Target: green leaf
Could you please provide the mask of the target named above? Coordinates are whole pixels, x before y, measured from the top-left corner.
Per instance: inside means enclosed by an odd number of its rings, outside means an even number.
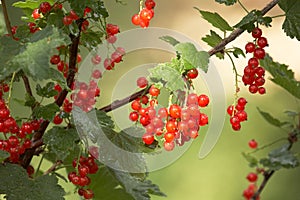
[[[108,116],[106,112],[100,110],[96,110],[96,114],[99,124],[101,127],[105,127],[113,129],[115,126],[113,121],[110,116]]]
[[[238,0],[214,0],[217,2],[221,4],[223,4],[223,3],[228,6],[235,4],[237,1]]]
[[[260,61],[261,66],[263,66],[273,77],[271,80],[276,84],[280,86],[290,93],[290,94],[299,99],[300,99],[300,82],[295,79],[293,70],[288,69],[288,65],[281,64],[277,62],[274,62],[272,58],[268,55],[266,55],[264,59]]]
[[[206,74],[208,70],[209,57],[209,55],[207,52],[203,51],[198,51],[195,46],[191,43],[180,43],[175,46],[176,51],[177,51],[181,54],[182,58],[195,67],[193,68],[198,68],[202,69]]]
[[[181,43],[179,41],[174,38],[170,36],[163,36],[158,38],[172,45],[173,46],[178,45],[176,44]]]
[[[207,35],[201,39],[209,45],[209,46],[214,47],[222,41],[221,35],[220,37],[216,32],[215,32],[211,30],[210,31],[210,35]],[[220,59],[224,59],[224,53],[218,52],[220,53],[215,54],[215,56],[216,56]]]
[[[17,65],[13,65],[9,64],[10,61],[14,59],[15,55],[17,55],[24,49],[24,45],[14,40],[10,37],[4,36],[3,35],[0,39],[0,80],[3,80],[9,76],[15,71],[19,70],[20,68],[21,67]]]
[[[0,194],[5,194],[7,200],[15,200],[19,199],[26,200],[54,200],[52,199],[60,200],[64,200],[65,193],[62,187],[58,183],[58,179],[53,175],[47,175],[41,176],[35,179],[29,179],[26,170],[19,165],[6,163],[5,165],[0,165],[0,171],[1,181],[0,190]]]
[[[240,28],[249,32],[251,32],[254,27],[254,23],[257,22],[260,24],[264,25],[268,27],[271,26],[272,18],[268,17],[263,17],[262,12],[258,10],[253,10],[250,12],[244,17],[242,19],[239,23],[234,26],[236,28]]]
[[[56,156],[56,160],[65,160],[65,159],[70,153],[70,152],[74,150],[77,141],[78,142],[79,141],[79,137],[77,132],[75,128],[65,128],[56,126],[47,131],[43,138],[43,140],[50,152],[54,153]]]
[[[36,87],[37,96],[38,94],[39,96],[48,98],[53,97],[59,93],[55,90],[54,89],[55,83],[51,82],[49,82],[43,87],[41,87],[40,84],[37,84]]]
[[[211,30],[210,31],[210,35],[207,35],[201,39],[209,45],[209,46],[214,47],[222,41],[222,37],[218,35],[215,31]]]
[[[279,5],[281,9],[285,12],[286,17],[282,27],[287,36],[291,37],[292,38],[297,38],[297,40],[300,40],[300,25],[299,27],[300,21],[300,15],[299,11],[300,7],[300,2],[297,0],[280,0],[278,5]]]
[[[144,180],[139,178],[133,174],[118,171],[105,166],[100,165],[100,172],[94,177],[92,177],[91,185],[89,187],[93,190],[95,194],[99,199],[108,200],[112,199],[117,200],[151,200],[150,194],[161,196],[166,196],[160,190],[157,185],[153,184],[150,180]]]
[[[81,36],[80,41],[83,46],[90,50],[96,48],[100,43],[101,45],[102,41],[101,39],[104,34],[103,32],[98,31],[94,31],[90,29],[88,29],[88,30],[82,33]]]
[[[268,154],[268,158],[265,158],[261,160],[261,163],[266,167],[267,167],[272,170],[278,170],[281,168],[294,168],[298,166],[299,166],[299,162],[297,158],[294,153],[293,153],[289,150],[290,144],[286,144],[281,147],[277,149],[275,149]]]
[[[64,81],[63,75],[56,70],[50,66],[50,62],[49,62],[52,51],[58,46],[63,45],[67,45],[70,41],[68,36],[60,32],[55,28],[48,26],[42,30],[35,33],[29,38],[29,42],[25,45],[21,45],[20,43],[5,39],[0,42],[5,47],[0,47],[1,58],[0,59],[0,80],[6,77],[15,71],[23,70],[26,75],[30,77],[35,81],[40,80],[51,79],[62,82]]]
[[[243,50],[237,47],[234,47],[234,51],[232,52],[235,57],[238,58],[240,54],[241,55],[243,55],[241,56],[246,57]]]
[[[173,91],[179,90],[183,90],[185,86],[185,84],[182,77],[182,74],[175,69],[171,67],[166,64],[160,64],[155,67],[151,69],[149,69],[150,75],[148,76],[148,80],[150,80],[154,83],[161,82],[168,90]]]
[[[36,107],[33,111],[33,116],[35,116],[35,118],[44,118],[42,119],[47,120],[52,121],[57,112],[61,111],[60,110],[59,106],[57,104],[53,103],[43,106],[40,106]]]
[[[0,151],[0,163],[1,163],[7,158],[10,156],[8,152],[1,150]]]
[[[257,109],[262,116],[266,121],[272,125],[277,127],[281,127],[287,124],[287,122],[282,122],[279,120],[275,118],[271,115],[268,113],[263,111],[259,108],[257,106]]]
[[[254,167],[257,166],[258,162],[257,158],[253,156],[250,154],[249,154],[242,152],[243,157],[248,161],[250,167]]]
[[[195,7],[193,8],[197,10],[198,10],[204,19],[214,26],[215,27],[219,29],[224,32],[227,31],[233,31],[233,29],[224,18],[221,17],[218,13],[214,13],[207,11],[200,10],[199,8]]]
[[[41,3],[46,1],[44,0],[27,0],[25,1],[19,1],[12,4],[12,6],[19,8],[29,8],[33,10],[33,9],[38,8]],[[48,1],[51,5],[56,1],[54,0],[47,0],[47,3]]]

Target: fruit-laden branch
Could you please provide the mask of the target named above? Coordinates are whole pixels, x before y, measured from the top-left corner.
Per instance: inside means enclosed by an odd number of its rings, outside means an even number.
[[[245,31],[239,28],[235,30],[229,35],[229,36],[223,39],[220,43],[210,50],[208,52],[209,55],[211,56],[219,52],[223,51],[226,45],[233,41],[238,37]],[[135,99],[135,98],[132,97],[137,97],[141,95],[139,94],[145,94],[144,92],[146,91],[142,90],[141,90],[121,100],[117,100],[111,104],[99,109],[100,110],[107,112],[109,112],[122,106],[127,105],[127,104]],[[268,12],[274,7],[278,4],[279,0],[274,0],[267,4],[261,11],[262,15],[264,15]]]
[[[208,52],[210,56],[211,56],[219,52],[223,51],[226,45],[233,41],[243,33],[244,31],[245,30],[239,28],[235,30],[228,36],[229,37],[223,39],[220,43],[210,50]],[[267,4],[261,11],[262,15],[264,15],[268,12],[279,3],[279,0],[274,0]]]
[[[80,30],[78,36],[70,35],[70,38],[72,42],[69,48],[69,69],[67,77],[67,85],[70,89],[71,88],[74,81],[75,73],[76,73],[77,57],[80,39],[81,33],[81,28],[83,20],[79,19],[77,22],[79,29]],[[36,145],[30,149],[28,149],[22,157],[22,163],[21,163],[24,168],[28,167],[36,150],[39,146],[43,145],[42,138],[44,134],[50,123],[48,120],[46,120],[42,122],[42,123],[39,130],[38,131],[34,133],[32,140],[32,144],[38,144],[40,145]],[[68,90],[64,88],[59,94],[55,102],[59,107],[61,107],[68,94]]]
[[[263,190],[275,172],[275,170],[272,170],[264,172],[264,175],[263,173],[264,178],[258,189],[255,194],[251,197],[251,200],[256,200],[260,195]],[[288,150],[290,150],[293,146],[294,143],[297,142],[297,134],[293,133],[291,133],[288,138],[289,144]],[[300,132],[300,118],[299,119],[299,126],[298,128]],[[299,112],[299,117],[300,117],[300,113]]]

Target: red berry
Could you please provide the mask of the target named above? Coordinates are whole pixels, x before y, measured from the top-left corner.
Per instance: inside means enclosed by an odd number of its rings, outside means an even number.
[[[87,6],[84,10],[84,15],[85,17],[88,13],[92,12],[92,9],[88,7]]]
[[[164,134],[164,138],[166,142],[170,142],[174,141],[175,136],[175,132],[173,133],[168,132]]]
[[[115,34],[119,33],[119,27],[117,25],[111,24],[107,24],[106,26],[106,30],[107,34],[111,35],[115,35]]]
[[[137,80],[137,85],[139,88],[143,88],[147,86],[148,84],[148,82],[146,78],[144,77],[139,77]]]
[[[63,121],[63,119],[58,115],[56,115],[53,120],[53,123],[57,125],[61,124]]]
[[[238,105],[245,106],[247,104],[247,100],[244,98],[242,97],[238,99],[238,102],[237,100]]]
[[[253,94],[257,93],[258,89],[258,86],[254,84],[253,84],[249,86],[249,92]]]
[[[146,0],[145,3],[146,8],[150,10],[154,8],[156,4],[153,0]]]
[[[199,119],[199,124],[200,126],[204,126],[208,124],[208,116],[206,114],[202,113],[201,112]]]
[[[114,51],[116,52],[112,53],[111,58],[113,62],[118,63],[122,61],[122,56],[123,58],[122,53],[121,55],[118,51]]]
[[[50,63],[54,65],[59,63],[60,61],[60,56],[58,55],[53,55],[50,60]]]
[[[259,37],[257,40],[257,45],[262,48],[266,47],[267,45],[268,47],[268,42],[266,38],[264,37]]]
[[[261,48],[256,48],[254,51],[254,57],[256,57],[258,59],[263,59],[265,56],[265,50]]]
[[[230,116],[232,116],[235,109],[234,105],[230,105],[229,107],[228,105],[227,112]]]
[[[161,108],[158,110],[158,114],[160,118],[166,118],[168,115],[168,110],[165,108]]]
[[[78,166],[78,172],[81,177],[85,177],[88,173],[89,175],[89,168],[88,167],[83,165],[84,166],[79,165],[81,166]]]
[[[180,118],[181,116],[181,107],[179,105],[175,104],[174,104],[170,106],[169,111],[169,115],[174,118],[177,119],[175,118]]]
[[[258,67],[259,63],[258,59],[256,58],[250,58],[248,61],[248,66],[250,66],[254,68],[254,67]]]
[[[261,94],[261,95],[266,93],[266,89],[263,87],[259,87],[258,90],[259,94]]]
[[[243,195],[247,200],[251,200],[250,199],[254,194],[254,190],[253,189],[249,189],[249,188],[243,191]]]
[[[247,113],[243,110],[239,111],[236,113],[236,115],[240,121],[241,122],[248,120],[247,119]]]
[[[168,121],[166,124],[166,129],[168,133],[175,133],[177,130],[177,123],[174,121]]]
[[[131,20],[134,25],[139,25],[140,23],[140,16],[138,14],[134,14],[136,15],[133,15]]]
[[[130,113],[129,118],[131,121],[137,121],[139,117],[139,116],[138,112],[134,111]]]
[[[102,77],[102,74],[100,70],[96,69],[92,72],[92,76],[94,79],[98,79]]]
[[[51,6],[49,2],[42,2],[39,7],[39,11],[44,14],[48,13],[51,9]]]
[[[258,38],[261,37],[262,33],[262,30],[259,28],[257,27],[252,30],[252,35],[254,38]]]
[[[83,196],[85,199],[92,199],[94,196],[94,194],[92,190],[90,189],[86,189],[85,191],[84,189]]]
[[[139,14],[141,20],[149,20],[153,17],[153,13],[151,12],[152,11],[146,8],[145,8],[141,10]]]
[[[115,64],[110,58],[106,58],[104,61],[104,68],[107,70],[112,70],[113,69]]]
[[[174,149],[175,145],[175,143],[173,142],[164,142],[164,149],[167,151],[172,151]]]
[[[73,20],[73,18],[69,16],[65,16],[63,19],[63,24],[67,26],[71,24],[72,24]]]
[[[187,77],[190,79],[194,79],[197,78],[198,74],[198,71],[195,67],[194,69],[190,69],[187,73]]]
[[[246,53],[250,53],[254,52],[254,51],[256,47],[256,45],[252,42],[250,42],[246,44],[245,47]]]
[[[131,103],[131,107],[132,109],[137,111],[140,110],[141,106],[142,108],[140,101],[139,100],[135,100]]]
[[[232,124],[232,129],[235,131],[239,131],[241,128],[241,124],[239,123],[235,123],[237,124]]]
[[[246,178],[247,178],[249,182],[256,182],[258,178],[257,174],[252,172],[248,174]]]
[[[71,10],[69,16],[74,20],[78,20],[79,18],[75,11]]]
[[[101,60],[101,57],[100,56],[96,54],[96,55],[91,58],[92,63],[96,65],[100,64]]]
[[[140,119],[141,126],[142,124],[144,127],[150,124],[151,123],[150,118],[148,115],[144,115],[146,116],[141,116]]]
[[[151,134],[147,133],[143,135],[142,139],[145,144],[149,145],[153,143],[154,141],[154,136]]]
[[[149,94],[152,96],[157,97],[160,93],[160,89],[159,89],[153,85],[152,85],[149,90]]]
[[[29,177],[33,175],[34,171],[34,169],[32,165],[29,165],[26,169],[27,173]]]
[[[256,141],[256,140],[253,139],[248,142],[249,147],[253,149],[257,148],[258,144]]]
[[[35,19],[35,20],[40,18],[39,9],[37,8],[35,9],[34,9],[31,16]]]
[[[147,28],[148,27],[150,22],[148,21],[150,20],[146,20],[140,19],[140,24],[139,25],[143,28]]]
[[[201,107],[206,107],[209,103],[209,97],[207,95],[203,94],[201,94],[200,96],[199,94],[198,101],[198,105]]]

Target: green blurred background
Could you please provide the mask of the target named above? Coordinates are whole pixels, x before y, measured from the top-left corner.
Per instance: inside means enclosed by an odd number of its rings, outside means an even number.
[[[243,199],[241,193],[249,185],[245,177],[254,169],[249,168],[240,152],[249,150],[247,142],[255,137],[260,146],[274,140],[285,136],[285,132],[273,127],[265,122],[256,110],[256,106],[284,120],[289,120],[282,113],[286,110],[300,110],[299,102],[294,99],[285,91],[268,81],[266,85],[267,94],[263,96],[249,94],[246,88],[241,85],[242,90],[240,95],[246,97],[249,103],[247,104],[248,122],[243,123],[242,131],[238,132],[232,131],[227,118],[221,137],[214,149],[205,159],[198,159],[198,153],[205,136],[205,128],[193,143],[187,152],[173,164],[161,170],[150,173],[151,180],[159,185],[162,191],[166,193],[168,197],[164,198],[153,196],[154,200],[166,199],[171,200],[215,200],[219,199],[228,200],[234,200]],[[180,32],[198,41],[206,51],[210,48],[200,39],[213,28],[204,21],[193,7],[195,6],[203,10],[218,12],[232,25],[236,24],[245,13],[238,5],[228,7],[218,4],[213,0],[166,0],[162,1],[156,0],[155,16],[151,22],[151,26],[167,28]],[[299,55],[299,42],[286,37],[281,28],[283,18],[274,19],[273,27],[269,29],[263,29],[264,34],[268,39],[270,46],[266,49],[277,61],[290,65],[300,80]],[[112,89],[122,75],[136,66],[146,63],[153,63],[169,61],[171,55],[156,51],[148,51],[147,50],[129,53],[124,60],[113,73],[107,73],[100,83],[102,94],[99,107],[107,104],[111,101]],[[300,168],[289,170],[282,170],[274,175],[262,194],[262,199],[269,200],[300,200]],[[110,14],[108,21],[119,25],[122,31],[135,28],[130,21],[132,15],[138,12],[139,6],[138,1],[126,0],[127,5],[123,6],[112,0],[104,0]],[[230,62],[226,59],[221,61],[212,56],[211,60],[215,65],[222,76],[222,81],[226,91],[228,105],[233,102],[234,78]],[[261,8],[269,2],[266,0],[242,0],[248,9]],[[243,48],[247,41],[251,41],[251,36],[245,33],[227,47],[236,46]],[[10,17],[13,25],[20,23],[20,11],[10,8]],[[235,61],[240,73],[247,62],[247,59],[242,58]],[[271,17],[282,13],[278,6],[268,13]],[[197,86],[197,93],[207,92],[207,88],[203,88],[200,78],[196,81],[202,86]],[[300,151],[300,145],[296,144],[294,148],[295,151]],[[66,199],[76,199],[76,196],[70,195]],[[265,155],[269,149],[257,155]],[[16,1],[6,1],[10,4]],[[15,94],[21,97],[24,94]],[[23,113],[18,110],[14,113]],[[259,177],[260,182],[263,177]]]

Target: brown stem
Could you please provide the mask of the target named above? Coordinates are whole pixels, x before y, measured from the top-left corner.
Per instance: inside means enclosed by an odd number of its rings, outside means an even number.
[[[226,45],[233,41],[238,37],[244,32],[244,30],[237,28],[239,29],[234,30],[228,37],[223,39],[220,43],[210,50],[208,52],[210,56],[211,56],[219,52],[223,51]],[[117,100],[111,104],[99,109],[105,112],[109,112],[120,107],[125,105],[134,100],[134,99],[142,94],[147,94],[142,92],[144,92],[143,90],[126,97],[121,100]],[[274,0],[267,4],[261,11],[262,15],[264,15],[269,11],[275,6],[278,4],[279,0]]]
[[[56,161],[47,171],[45,171],[43,175],[46,175],[56,170],[57,167],[63,163],[61,160]]]
[[[227,37],[228,38],[223,39],[220,43],[210,50],[208,52],[211,57],[213,55],[224,50],[225,46],[229,43],[233,41],[238,37],[245,31],[239,28],[235,30]],[[274,7],[278,4],[279,0],[274,0],[267,4],[261,11],[262,15],[264,15]]]
[[[122,106],[125,105],[134,100],[138,97],[139,97],[144,94],[147,94],[149,90],[149,88],[145,89],[139,91],[135,93],[130,96],[126,97],[123,99],[114,101],[114,102],[109,105],[106,106],[99,109],[100,110],[105,112],[109,112]]]
[[[259,188],[251,198],[251,200],[256,200],[260,195],[268,182],[272,176],[275,172],[275,170],[270,170],[272,171],[267,171],[263,173],[264,178],[262,182],[259,187]],[[294,143],[297,142],[297,134],[293,133],[290,133],[288,139],[289,143],[288,150],[292,150],[290,149],[292,148]],[[299,129],[300,131],[300,128]]]
[[[11,37],[12,35],[13,37],[11,29],[11,24],[9,18],[7,9],[6,2],[5,0],[1,0],[2,8],[3,13],[6,26],[6,28],[8,32],[8,33]]]
[[[80,40],[81,32],[80,30],[78,36],[70,35],[70,38],[72,42],[69,48],[69,69],[67,79],[67,84],[70,89],[72,86],[76,72],[77,58],[79,44]],[[46,120],[42,122],[42,123],[39,130],[35,132],[32,138],[32,141],[35,146],[29,149],[24,153],[22,157],[22,161],[21,165],[25,168],[29,165],[35,152],[35,150],[43,144],[42,138],[44,134],[50,123],[48,120]],[[58,96],[55,102],[60,108],[62,106],[64,101],[68,94],[68,89],[63,89]],[[78,21],[78,25],[80,29],[81,30],[82,21],[84,21],[81,19],[79,20]]]

